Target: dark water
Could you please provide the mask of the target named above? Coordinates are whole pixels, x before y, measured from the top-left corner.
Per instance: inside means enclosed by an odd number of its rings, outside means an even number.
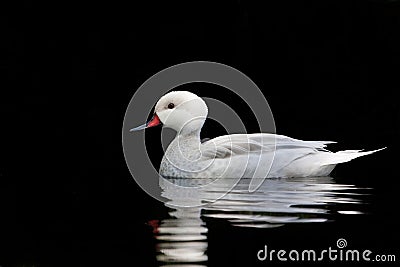
[[[163,196],[167,199],[166,203],[159,202],[144,193],[128,174],[112,175],[98,171],[87,188],[83,187],[75,193],[72,203],[57,190],[57,195],[31,189],[36,187],[26,188],[21,198],[14,198],[17,208],[14,214],[4,209],[2,235],[1,266],[161,266],[165,265],[190,266],[271,266],[287,264],[291,266],[301,264],[296,262],[262,261],[257,260],[257,253],[267,245],[269,249],[281,250],[324,249],[331,247],[336,248],[337,239],[344,238],[349,249],[369,249],[375,254],[392,254],[399,257],[399,229],[396,217],[398,210],[397,189],[394,185],[396,176],[385,176],[374,173],[369,175],[355,160],[352,168],[344,166],[340,171],[348,170],[347,176],[282,179],[267,179],[255,193],[248,192],[249,179],[242,179],[230,193],[215,201],[227,188],[222,181],[211,190],[203,190],[193,186],[210,182],[205,180],[167,179],[159,180]],[[3,204],[11,203],[13,191],[5,187],[2,194]],[[173,187],[171,183],[186,186],[185,194]],[[333,262],[322,261],[330,266],[346,264],[343,262]],[[394,266],[393,263],[379,263],[375,266]],[[358,175],[350,176],[352,170],[360,171]]]
[[[213,200],[230,189],[230,182],[220,182],[212,188],[193,187],[189,190],[177,190],[172,183],[188,187],[207,183],[206,179],[160,179],[160,184],[163,190],[163,195],[170,200],[165,203],[169,211],[168,216],[160,221],[152,221],[152,225],[156,244],[155,249],[157,253],[156,258],[159,263],[199,263],[207,265],[209,259],[208,246],[214,247],[208,235],[220,235],[209,231],[219,225],[229,225],[230,230],[245,234],[262,236],[276,230],[273,228],[283,228],[279,231],[294,225],[308,224],[312,227],[324,224],[332,225],[336,220],[346,220],[345,217],[366,216],[373,189],[358,187],[352,184],[339,183],[330,177],[316,177],[313,178],[267,179],[256,192],[250,193],[248,189],[250,179],[242,179],[227,195],[215,201]],[[245,240],[237,243],[237,246],[244,247],[248,245]],[[255,259],[257,250],[254,251],[253,259],[248,259],[250,262]],[[263,239],[249,241],[263,242]],[[327,246],[330,242],[325,242]],[[294,226],[300,228],[303,226]]]

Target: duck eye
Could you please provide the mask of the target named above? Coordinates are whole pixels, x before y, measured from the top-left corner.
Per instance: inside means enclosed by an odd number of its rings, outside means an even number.
[[[174,103],[169,103],[168,106],[169,109],[173,109],[175,107]]]

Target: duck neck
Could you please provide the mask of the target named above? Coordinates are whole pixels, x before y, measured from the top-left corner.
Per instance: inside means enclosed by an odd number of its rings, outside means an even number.
[[[201,144],[200,139],[200,131],[196,131],[186,132],[180,131],[176,136],[168,148],[167,152],[178,155],[184,160],[192,161],[197,159],[201,157],[200,144]]]
[[[182,128],[179,130],[177,130],[177,135],[176,137],[182,140],[189,140],[197,145],[200,144],[200,133],[205,120],[205,118],[203,117],[196,117],[184,124]]]
[[[192,143],[196,145],[200,144],[200,130],[197,130],[193,131],[182,131],[177,134],[175,138],[176,139],[178,139],[182,141],[184,140],[187,142],[188,142]]]

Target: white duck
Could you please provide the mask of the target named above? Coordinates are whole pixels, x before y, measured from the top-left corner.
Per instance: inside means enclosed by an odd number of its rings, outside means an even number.
[[[168,177],[197,178],[243,178],[301,177],[316,176],[328,176],[337,164],[349,161],[358,157],[371,154],[382,149],[371,151],[347,150],[334,153],[325,149],[325,145],[335,142],[325,141],[304,141],[280,135],[266,133],[250,134],[236,134],[220,136],[202,143],[200,139],[200,132],[208,113],[207,105],[201,98],[191,92],[183,91],[173,91],[165,95],[157,102],[152,120],[141,126],[131,129],[133,131],[144,129],[162,124],[177,131],[177,135],[167,148],[160,166],[160,175]]]

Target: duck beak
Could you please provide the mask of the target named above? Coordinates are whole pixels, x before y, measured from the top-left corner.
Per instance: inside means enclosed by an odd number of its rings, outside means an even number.
[[[155,112],[151,120],[148,122],[144,124],[131,129],[130,128],[130,132],[142,130],[146,128],[148,128],[156,126],[162,124],[159,118]]]

